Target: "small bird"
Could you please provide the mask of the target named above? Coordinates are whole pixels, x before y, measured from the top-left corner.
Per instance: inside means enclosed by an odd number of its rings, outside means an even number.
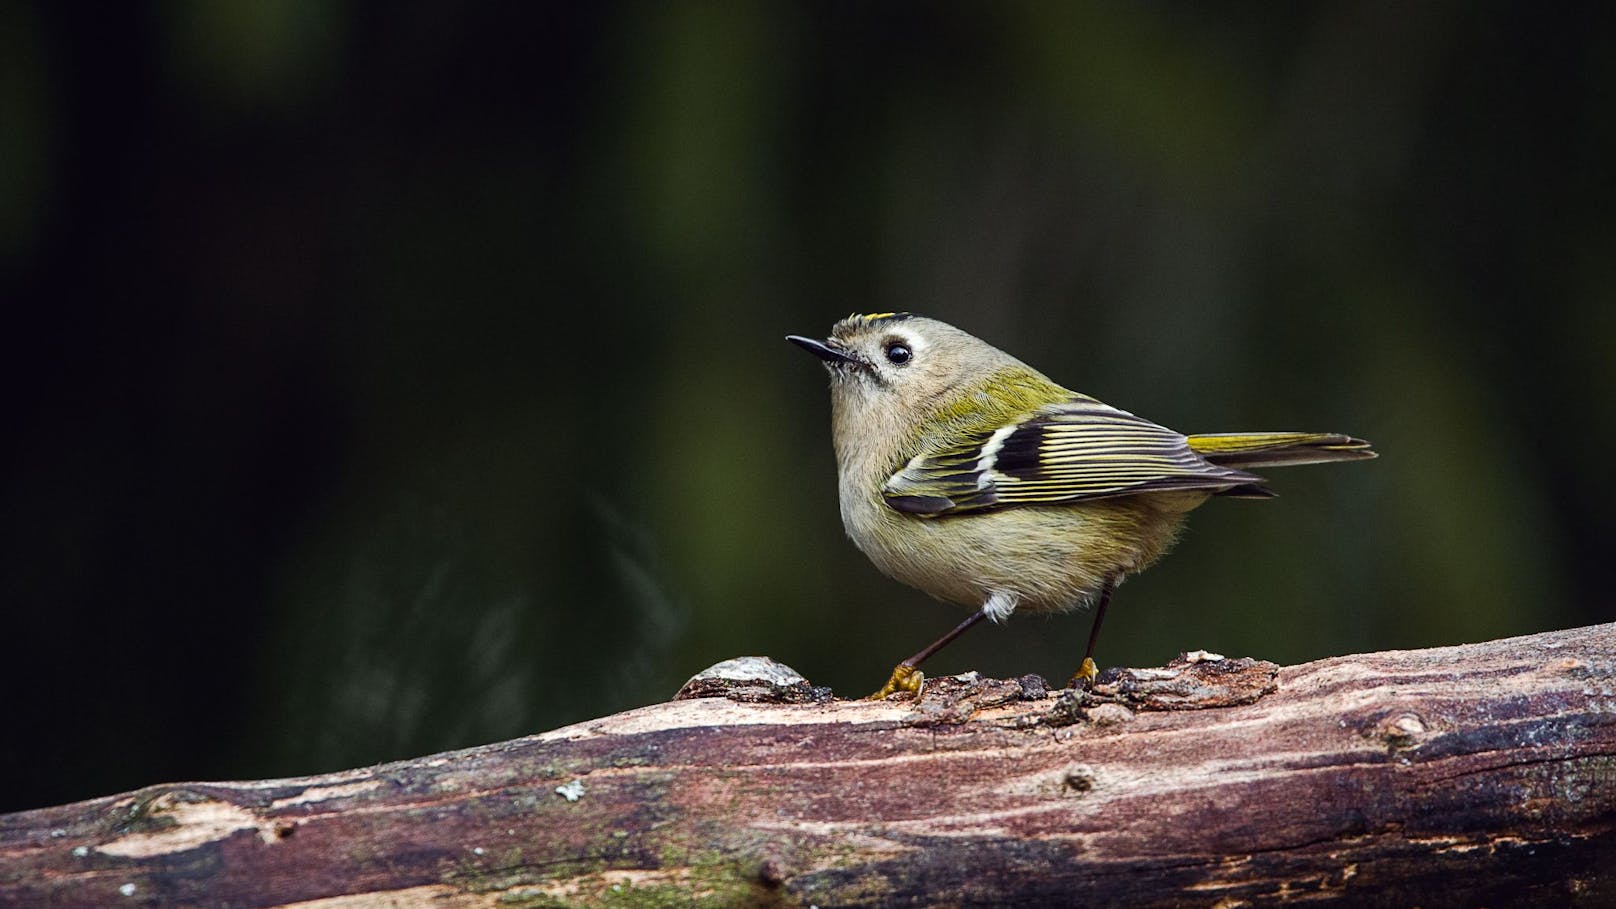
[[[1184,435],[1061,386],[1014,357],[945,322],[906,312],[847,316],[824,341],[790,334],[786,339],[822,359],[831,377],[833,441],[837,458],[841,517],[851,540],[887,575],[945,601],[979,608],[955,629],[896,666],[875,700],[902,690],[919,694],[924,680],[919,665],[983,618],[1001,622],[1017,610],[1051,614],[1093,603],[1096,612],[1085,656],[1070,684],[1091,683],[1097,674],[1093,651],[1110,597],[1121,580],[1148,567],[1169,549],[1188,512],[1212,496],[1267,498],[1275,495],[1250,468],[1374,458],[1367,441],[1335,433],[1281,432]]]

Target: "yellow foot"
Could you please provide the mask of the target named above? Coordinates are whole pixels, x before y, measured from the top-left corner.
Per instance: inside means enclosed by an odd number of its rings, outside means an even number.
[[[1068,683],[1069,689],[1078,687],[1091,688],[1098,674],[1097,666],[1091,658],[1085,657],[1078,671]]]
[[[893,671],[890,678],[880,690],[869,696],[869,700],[882,700],[899,691],[908,691],[914,693],[918,700],[922,689],[924,678],[924,674],[915,667],[901,662]]]

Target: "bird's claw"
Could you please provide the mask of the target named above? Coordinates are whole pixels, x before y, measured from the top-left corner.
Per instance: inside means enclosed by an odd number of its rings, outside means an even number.
[[[881,689],[869,696],[868,700],[882,700],[899,691],[912,692],[919,699],[924,681],[924,674],[914,666],[901,662],[894,669],[889,679]]]
[[[1078,671],[1068,683],[1067,688],[1081,688],[1085,689],[1092,688],[1094,682],[1098,675],[1097,664],[1089,657],[1085,657]]]

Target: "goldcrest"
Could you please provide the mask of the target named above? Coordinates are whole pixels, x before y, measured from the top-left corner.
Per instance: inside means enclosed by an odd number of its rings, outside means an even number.
[[[831,378],[833,432],[842,520],[851,540],[886,574],[942,600],[978,609],[944,637],[899,664],[875,698],[922,689],[921,663],[984,617],[999,622],[1018,610],[1048,614],[1093,603],[1095,616],[1087,650],[1073,684],[1095,678],[1094,647],[1110,596],[1122,579],[1151,565],[1170,547],[1188,512],[1213,496],[1266,498],[1274,495],[1250,468],[1375,458],[1366,441],[1334,433],[1266,432],[1186,436],[1061,386],[1015,358],[950,324],[906,312],[843,318],[825,340],[787,336],[823,361]]]

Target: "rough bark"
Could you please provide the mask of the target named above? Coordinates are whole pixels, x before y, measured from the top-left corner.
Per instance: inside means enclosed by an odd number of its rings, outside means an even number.
[[[1045,693],[1040,680],[934,679],[919,702],[830,702],[803,682],[706,680],[687,693],[721,695],[659,704],[509,742],[317,777],[254,782],[174,784],[0,818],[0,904],[36,906],[271,906],[850,905],[1228,906],[1340,900],[1356,905],[1616,905],[1616,624],[1464,646],[1340,657],[1282,669],[1248,660],[1182,659],[1164,669],[1107,673],[1093,694]]]

